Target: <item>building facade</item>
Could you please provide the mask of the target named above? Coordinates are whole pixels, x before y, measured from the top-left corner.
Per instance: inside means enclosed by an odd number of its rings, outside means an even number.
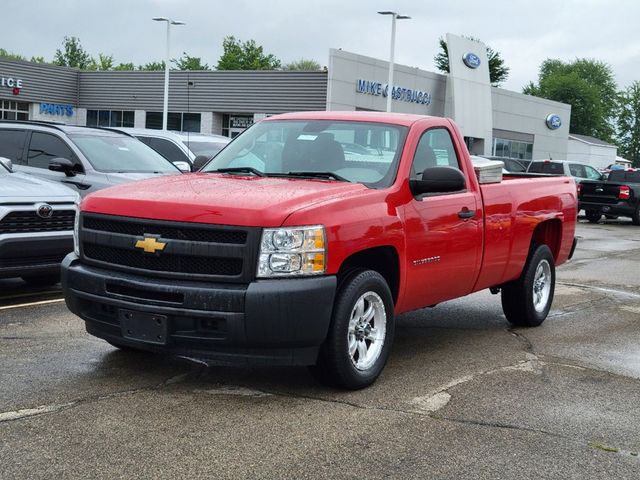
[[[328,71],[307,72],[293,71],[174,71],[170,72],[168,128],[173,130],[220,134],[232,137],[265,116],[292,111],[319,110],[386,110],[386,94],[392,94],[392,111],[450,117],[458,123],[471,153],[523,159],[542,158],[566,158],[570,109],[567,105],[490,86],[488,64],[485,44],[452,35],[446,35],[450,59],[450,73],[445,75],[402,65],[395,65],[394,87],[387,87],[388,62],[335,49],[330,50]],[[79,125],[114,127],[161,128],[164,76],[163,71],[86,71],[44,64],[0,59],[0,119],[53,121]]]

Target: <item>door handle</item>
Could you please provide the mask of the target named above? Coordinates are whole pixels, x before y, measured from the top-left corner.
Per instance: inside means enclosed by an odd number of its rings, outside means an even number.
[[[470,210],[465,207],[459,212],[458,213],[459,218],[464,219],[468,219],[474,217],[475,213],[475,210]]]

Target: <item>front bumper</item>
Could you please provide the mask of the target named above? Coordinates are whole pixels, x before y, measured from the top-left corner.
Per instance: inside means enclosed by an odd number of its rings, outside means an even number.
[[[631,217],[634,213],[636,209],[636,206],[629,203],[630,202],[623,201],[613,204],[609,204],[590,202],[586,202],[580,201],[578,207],[579,210],[592,211],[599,212],[603,214],[627,217]]]
[[[21,277],[43,275],[54,275],[59,273],[61,261],[69,252],[73,251],[73,237],[71,232],[56,232],[48,234],[42,234],[0,235],[0,278]]]
[[[81,263],[76,254],[69,254],[62,263],[62,284],[68,309],[86,321],[87,332],[114,343],[151,351],[198,358],[220,364],[310,365],[315,363],[319,348],[326,337],[331,317],[336,286],[336,277],[330,276],[290,279],[260,280],[244,285],[152,278],[98,268]],[[121,321],[123,311],[160,315],[166,320],[166,336],[161,343],[128,338]]]

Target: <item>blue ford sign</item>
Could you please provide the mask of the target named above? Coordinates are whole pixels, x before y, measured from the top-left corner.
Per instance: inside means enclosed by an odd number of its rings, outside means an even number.
[[[481,60],[479,56],[471,52],[467,52],[463,57],[463,61],[466,66],[472,69],[475,69],[479,67],[481,63]]]
[[[546,124],[549,129],[554,130],[559,129],[562,125],[561,117],[556,114],[551,114],[546,117]]]

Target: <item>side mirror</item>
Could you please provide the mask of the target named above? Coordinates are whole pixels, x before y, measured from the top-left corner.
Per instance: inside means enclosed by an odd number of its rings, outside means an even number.
[[[193,171],[198,171],[211,160],[210,159],[209,157],[204,155],[197,155],[193,162]]]
[[[465,189],[466,181],[465,177],[461,170],[453,167],[445,166],[426,168],[423,173],[422,179],[410,180],[410,188],[414,196],[430,193],[444,193],[460,191]]]
[[[185,173],[191,172],[191,165],[186,161],[174,161],[173,164],[175,166],[182,172]]]
[[[4,168],[10,172],[14,172],[13,171],[12,161],[9,159],[5,157],[0,157],[0,163]]]
[[[70,177],[75,176],[75,172],[73,171],[74,167],[74,163],[70,160],[65,158],[55,158],[50,160],[49,165],[49,170],[61,172],[65,173],[66,176]]]

